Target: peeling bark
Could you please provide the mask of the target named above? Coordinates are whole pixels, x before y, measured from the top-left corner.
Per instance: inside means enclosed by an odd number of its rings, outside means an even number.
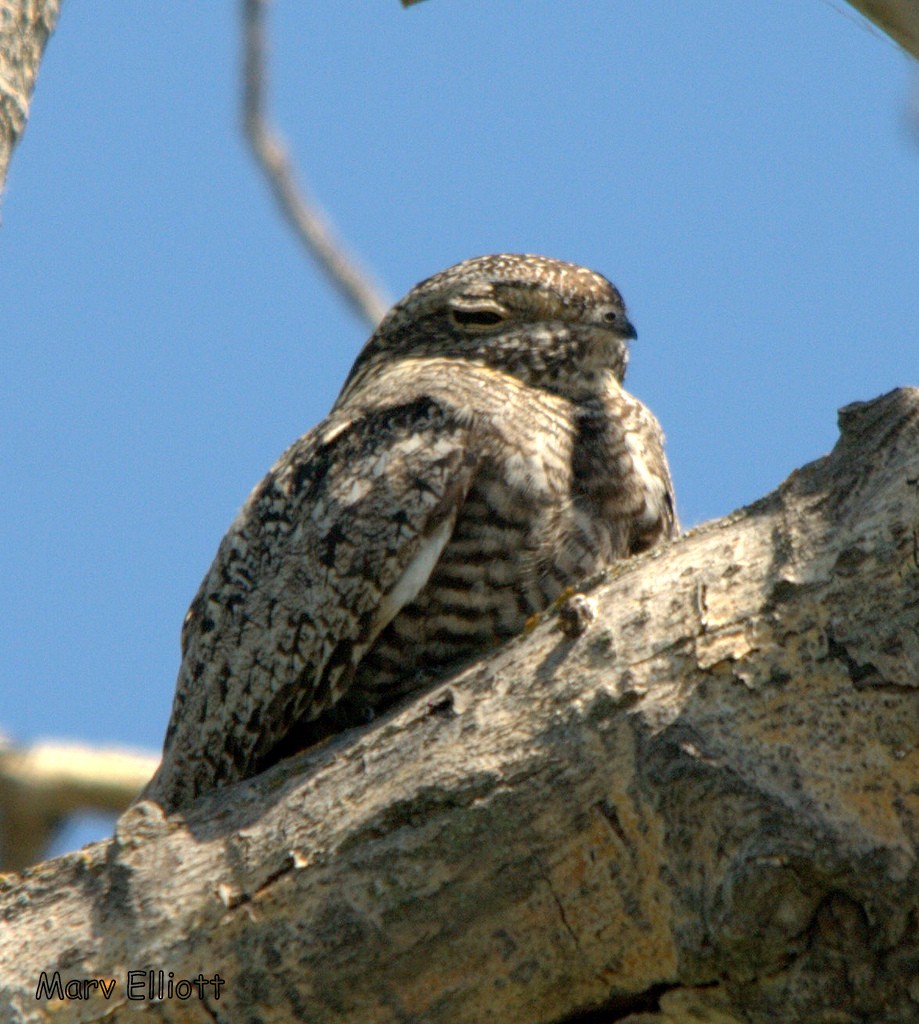
[[[466,1022],[828,1022],[913,1022],[919,1018],[919,459],[919,389],[904,389],[840,412],[841,437],[832,454],[795,472],[773,495],[619,567],[591,593],[597,615],[571,631],[558,616],[367,728],[348,733],[167,820],[151,803],[123,815],[113,839],[8,878],[0,891],[0,1018],[11,1021],[123,1021],[143,1003],[127,1000],[127,971],[154,968],[185,978],[226,979],[219,997],[165,998],[146,1007],[153,1021]],[[114,994],[65,1003],[34,999],[40,971],[63,978],[115,979]]]

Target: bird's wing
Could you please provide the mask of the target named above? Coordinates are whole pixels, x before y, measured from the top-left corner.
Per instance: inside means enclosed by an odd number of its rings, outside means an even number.
[[[143,795],[171,808],[182,805],[206,789],[253,774],[269,764],[271,752],[297,723],[314,718],[346,694],[358,664],[380,631],[424,587],[451,533],[475,471],[470,418],[445,403],[423,397],[403,405],[354,414],[336,413],[294,444],[256,488],[228,532],[186,618],[183,630],[183,656],[161,767]]]
[[[674,489],[669,466],[664,449],[664,433],[657,419],[649,409],[633,397],[630,406],[623,415],[626,425],[626,446],[632,458],[633,470],[641,481],[644,494],[643,507],[635,519],[629,553],[645,550],[663,540],[677,537],[681,531],[676,509]]]

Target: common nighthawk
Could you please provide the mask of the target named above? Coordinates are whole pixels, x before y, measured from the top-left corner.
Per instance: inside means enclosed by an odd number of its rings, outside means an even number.
[[[618,290],[601,275],[572,264],[537,256],[500,254],[467,260],[420,283],[390,311],[361,351],[329,416],[291,446],[255,488],[224,539],[184,621],[181,666],[161,765],[143,795],[170,809],[182,807],[207,790],[253,775],[324,734],[365,718],[412,688],[521,631],[529,617],[550,605],[563,590],[609,564],[674,536],[678,528],[662,433],[654,416],[621,386],[634,333]]]

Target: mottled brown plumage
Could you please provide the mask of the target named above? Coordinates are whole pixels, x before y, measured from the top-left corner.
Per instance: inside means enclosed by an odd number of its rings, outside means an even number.
[[[598,568],[667,539],[677,531],[671,482],[658,423],[645,407],[622,389],[628,342],[635,334],[618,291],[604,277],[575,265],[535,256],[501,255],[468,260],[419,284],[392,309],[365,346],[328,417],[288,449],[255,489],[232,525],[185,619],[179,678],[161,766],[144,795],[169,808],[182,807],[203,791],[249,776],[334,729],[360,721],[408,690],[521,631],[527,619]]]

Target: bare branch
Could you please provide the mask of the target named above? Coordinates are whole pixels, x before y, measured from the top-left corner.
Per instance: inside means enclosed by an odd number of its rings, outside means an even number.
[[[0,840],[0,862],[5,870],[20,869],[40,859],[59,825],[72,814],[79,811],[96,811],[121,813],[156,769],[158,758],[151,754],[113,748],[96,749],[48,740],[23,749],[0,741],[0,814],[2,821]]]
[[[2,188],[12,151],[25,128],[31,96],[46,43],[55,26],[59,14],[60,0],[40,0],[36,2],[21,0],[0,0],[0,188]]]
[[[590,597],[597,613],[581,632],[550,613],[523,636],[396,709],[169,817],[145,800],[121,816],[112,839],[0,881],[0,1020],[14,1024],[208,1024],[232,1022],[335,1024],[546,1024],[550,1021],[739,1024],[914,1024],[919,1018],[919,795],[919,389],[905,389],[840,410],[841,438],[831,454],[793,473],[777,491],[749,507],[615,567]],[[156,980],[184,979],[184,994],[146,985],[148,967]]]
[[[919,59],[919,4],[914,0],[849,0],[850,4],[897,42],[902,48]]]
[[[294,172],[282,141],[267,119],[265,113],[266,74],[264,18],[268,0],[243,0],[244,36],[245,41],[243,115],[245,135],[285,218],[336,288],[358,314],[373,328],[379,323],[390,304],[333,233],[327,218],[312,199],[308,199],[295,181]]]

